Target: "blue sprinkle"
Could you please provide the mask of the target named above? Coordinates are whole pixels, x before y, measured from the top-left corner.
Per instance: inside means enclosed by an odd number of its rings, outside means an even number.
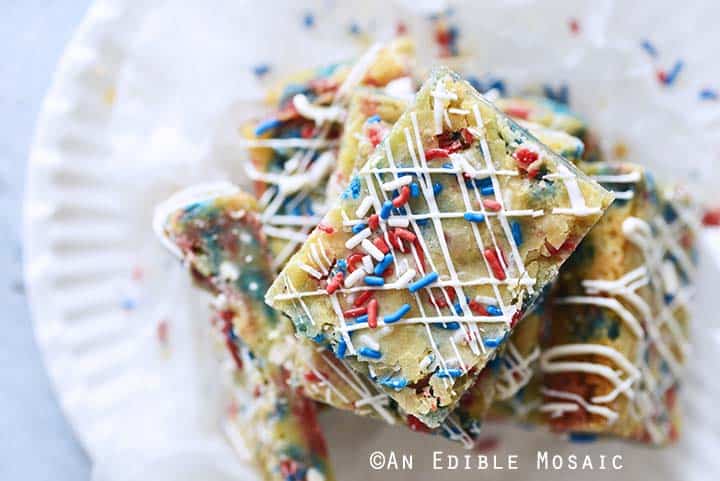
[[[665,304],[668,305],[672,303],[675,297],[673,294],[664,294],[664,296],[663,296]]]
[[[464,213],[463,217],[466,221],[479,223],[484,221],[485,220],[485,216],[484,215],[480,213],[471,212],[467,212],[465,213]]]
[[[381,121],[381,120],[380,116],[376,114],[368,118],[366,122],[369,123],[377,123]]]
[[[436,183],[433,184],[433,189],[434,195],[438,195],[443,189],[443,187],[441,183],[436,182]]]
[[[312,206],[313,206],[313,202],[311,198],[307,196],[303,204],[305,207],[307,215],[311,216],[315,216],[315,212]]]
[[[365,314],[355,318],[355,323],[367,323],[368,321],[369,316],[366,314]]]
[[[383,204],[381,209],[380,216],[382,219],[387,220],[389,217],[391,213],[393,206],[391,201],[390,200],[386,200]]]
[[[424,218],[422,219],[417,219],[416,222],[420,227],[427,225],[427,224],[429,221],[429,219],[428,218]]]
[[[460,328],[461,327],[459,323],[460,322],[451,321],[453,322],[433,323],[434,328],[435,327],[436,327],[449,330],[456,330]]]
[[[486,308],[487,313],[491,316],[501,316],[502,314],[502,310],[498,307],[494,305],[490,305],[486,306]]]
[[[543,90],[544,94],[548,99],[553,100],[559,103],[568,105],[569,101],[569,90],[567,84],[563,84],[555,89],[548,85],[543,85]]]
[[[417,183],[414,182],[410,184],[411,197],[415,198],[419,197],[420,193],[420,191],[419,187]]]
[[[351,33],[349,34],[356,35],[360,33],[360,27],[356,22],[352,22],[349,27],[349,31]]]
[[[583,443],[588,443],[595,442],[598,438],[597,434],[589,433],[574,432],[569,434],[568,438],[570,442]]]
[[[443,163],[442,166],[443,168],[451,170],[455,168],[454,167],[452,163],[446,162],[448,163]]]
[[[386,254],[384,258],[374,267],[374,272],[377,276],[381,276],[387,268],[393,262],[394,258],[391,254]]]
[[[484,187],[481,187],[480,192],[481,190],[481,195],[485,196],[492,195],[494,194],[494,190],[493,186],[488,186]]]
[[[517,246],[518,246],[522,245],[523,241],[522,232],[520,224],[516,221],[512,221],[510,224],[512,236],[516,245]]]
[[[270,66],[267,64],[259,64],[253,67],[253,72],[257,77],[261,77],[267,74],[270,70]]]
[[[456,314],[460,315],[464,314],[463,313],[462,307],[459,301],[455,303],[453,307]]]
[[[340,359],[344,359],[347,348],[347,345],[345,341],[346,340],[340,340],[337,345],[336,352],[336,356]]]
[[[125,310],[131,310],[135,308],[136,304],[134,300],[129,298],[127,298],[122,300],[121,304],[121,308]]]
[[[407,212],[405,208],[403,207],[398,207],[400,208],[395,208],[394,211],[396,213],[399,215],[407,215]]]
[[[678,60],[673,66],[671,70],[667,74],[665,80],[665,85],[672,85],[676,81],[678,76],[682,70],[684,66],[684,61]]]
[[[700,100],[717,100],[720,96],[716,90],[711,89],[707,88],[700,91],[699,96]]]
[[[382,277],[374,276],[366,276],[364,279],[365,284],[371,286],[383,286],[385,282],[383,278]]]
[[[312,28],[315,24],[315,19],[314,15],[310,12],[306,12],[304,16],[303,17],[303,25],[307,28]]]
[[[486,187],[492,187],[492,178],[490,177],[486,177],[484,178],[475,180],[476,185],[481,188]]]
[[[274,118],[273,119],[269,119],[265,121],[258,124],[255,130],[255,135],[258,136],[262,135],[267,132],[276,128],[281,125],[281,120]]]
[[[502,338],[487,338],[483,339],[483,344],[487,347],[493,348],[499,346],[502,340]]]
[[[325,339],[325,337],[323,333],[320,333],[318,334],[312,338],[313,341],[317,343],[322,343]]]
[[[403,377],[384,377],[377,381],[380,385],[394,389],[398,390],[403,388],[408,385],[408,380]]]
[[[423,288],[433,283],[438,279],[439,275],[435,272],[431,272],[422,278],[412,283],[408,286],[408,290],[412,293],[414,293]]]
[[[351,228],[353,234],[356,234],[360,232],[366,228],[368,226],[364,223],[360,223],[355,225]]]
[[[343,193],[341,198],[346,199],[351,197],[356,200],[359,196],[362,188],[360,179],[358,176],[354,176],[346,189]]]
[[[641,46],[649,55],[653,57],[657,57],[658,53],[656,48],[655,47],[648,39],[642,41]]]
[[[382,357],[382,353],[380,351],[372,349],[368,347],[361,347],[358,351],[358,353],[362,356],[374,359],[379,359]]]
[[[346,273],[347,269],[347,263],[345,259],[341,259],[337,261],[337,263],[338,269],[344,273]]]
[[[391,314],[383,317],[384,324],[390,324],[394,323],[398,321],[406,314],[411,310],[411,306],[406,303],[401,306],[398,310]]]
[[[447,369],[439,371],[436,375],[440,378],[455,378],[459,377],[463,375],[463,371],[460,369],[453,368],[451,369]]]

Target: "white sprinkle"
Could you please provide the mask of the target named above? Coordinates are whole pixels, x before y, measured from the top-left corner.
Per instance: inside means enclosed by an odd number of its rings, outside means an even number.
[[[361,259],[363,266],[364,270],[369,274],[372,274],[374,270],[374,265],[370,256],[366,255]]]
[[[468,110],[456,108],[449,108],[448,111],[449,113],[459,115],[467,115],[471,112]]]
[[[399,188],[405,185],[410,184],[413,180],[412,176],[407,175],[398,178],[398,179],[392,181],[386,182],[382,184],[382,189],[386,191],[391,191]]]
[[[379,350],[380,347],[379,344],[374,338],[367,334],[363,334],[359,336],[358,337],[358,341],[359,339],[360,343],[374,350]]]
[[[364,269],[358,268],[349,274],[344,280],[344,285],[348,288],[353,286],[359,281],[365,277],[366,273]]]
[[[325,481],[326,477],[319,471],[316,468],[312,467],[307,470],[305,477],[307,481]]]
[[[467,341],[467,334],[464,328],[461,328],[456,331],[452,336],[452,340],[456,343],[468,342]]]
[[[394,329],[390,326],[385,326],[383,327],[377,331],[380,336],[382,337],[388,335],[392,333]]]
[[[434,359],[434,357],[431,353],[422,359],[419,365],[419,368],[423,371],[430,366]]]
[[[415,277],[416,273],[415,269],[409,269],[399,277],[395,283],[399,289],[407,286],[411,280]]]
[[[314,120],[317,125],[322,124],[327,121],[342,121],[345,116],[345,111],[341,107],[332,105],[327,107],[318,106],[311,103],[305,95],[301,94],[298,94],[293,97],[293,104],[298,113],[302,116],[308,119]]]
[[[368,228],[366,228],[361,231],[346,241],[345,246],[348,249],[352,249],[354,248],[371,235],[371,230]]]
[[[220,266],[220,276],[223,280],[231,282],[237,280],[239,276],[239,272],[235,265],[227,261],[223,261]]]
[[[373,204],[373,197],[368,194],[361,202],[356,211],[356,216],[359,218],[364,218],[370,208]]]
[[[393,216],[388,219],[388,224],[393,227],[407,227],[409,224],[409,220],[407,217]]]
[[[302,262],[298,262],[298,265],[300,269],[301,269],[313,277],[317,279],[321,279],[322,278],[322,274],[310,266]]]
[[[361,244],[363,249],[375,259],[375,260],[379,261],[383,260],[384,256],[383,252],[371,242],[367,239],[363,239]]]

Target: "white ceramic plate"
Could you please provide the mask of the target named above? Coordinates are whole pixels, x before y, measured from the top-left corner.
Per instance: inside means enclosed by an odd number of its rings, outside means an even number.
[[[97,0],[63,55],[41,115],[30,161],[25,212],[26,275],[37,337],[65,412],[93,459],[107,459],[132,448],[146,453],[188,452],[186,444],[206,441],[218,456],[229,456],[219,439],[222,402],[213,374],[214,362],[206,325],[208,298],[194,289],[178,264],[155,240],[151,228],[152,206],[179,188],[198,182],[228,179],[240,183],[238,162],[243,154],[234,143],[236,125],[257,108],[264,86],[284,73],[357,55],[372,38],[388,38],[401,20],[418,40],[423,63],[429,66],[438,50],[428,14],[440,1],[371,0],[355,6],[331,0],[311,2],[254,2],[235,0],[133,2],[129,0]],[[661,175],[687,178],[710,195],[720,176],[716,168],[720,118],[717,102],[698,100],[698,92],[720,78],[715,48],[720,42],[712,8],[665,2],[623,10],[619,1],[513,1],[478,8],[474,2],[455,4],[447,21],[459,29],[460,56],[449,63],[481,77],[488,73],[504,78],[512,89],[543,84],[568,85],[572,104],[597,128],[608,151],[622,142],[632,159],[652,164]],[[562,453],[623,453],[625,460],[619,479],[649,476],[659,479],[703,480],[720,471],[719,449],[720,416],[715,405],[720,388],[709,367],[720,363],[720,337],[710,290],[718,281],[718,271],[711,262],[704,264],[697,306],[696,347],[684,389],[688,420],[681,445],[662,452],[618,443],[573,446],[538,433],[489,426],[488,434],[502,437],[498,453],[519,453],[521,471],[457,472],[448,476],[453,479],[571,479],[577,472],[535,473],[534,456],[538,447]],[[437,479],[430,458],[433,448],[461,452],[450,444],[388,428],[341,413],[323,415],[340,479]],[[368,466],[368,456],[374,449],[416,455],[413,472],[374,472]],[[686,63],[674,86],[664,88],[656,80],[655,69],[669,69],[679,57]],[[655,58],[639,47],[643,39],[651,40],[659,52]],[[260,64],[269,64],[271,73],[259,79],[252,71]],[[604,479],[608,472],[582,473],[582,477]]]

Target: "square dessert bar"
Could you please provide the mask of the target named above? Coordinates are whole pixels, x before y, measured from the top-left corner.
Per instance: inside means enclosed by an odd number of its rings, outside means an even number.
[[[267,366],[264,360],[254,355],[233,333],[226,320],[218,315],[216,323],[222,327],[221,335],[234,345],[231,358],[225,367],[224,378],[231,396],[231,403],[228,407],[224,430],[232,444],[240,452],[247,451],[265,481],[286,481],[290,479],[301,481],[327,481],[334,479],[330,465],[323,435],[316,418],[316,410],[313,402],[298,393],[288,396],[288,388],[283,371],[272,366]]]
[[[390,424],[406,425],[414,430],[430,432],[421,422],[403,412],[365,376],[352,370],[344,359],[336,357],[321,337],[313,340],[296,336],[291,322],[258,302],[257,295],[274,275],[268,259],[269,253],[261,230],[254,199],[230,185],[208,189],[197,187],[176,196],[158,209],[158,224],[169,247],[184,259],[197,282],[217,295],[212,307],[229,356],[234,362],[231,381],[238,398],[243,399],[250,393],[263,393],[269,389],[269,399],[275,399],[284,392],[294,394],[282,397],[282,403],[301,406],[305,397],[362,415],[381,419]],[[229,433],[253,434],[259,431],[276,429],[272,423],[262,428],[259,420],[270,402],[264,396],[249,403],[237,401],[236,415],[229,424]],[[434,432],[470,446],[479,430],[479,414],[470,419],[464,414],[451,416]],[[290,412],[304,413],[298,417],[283,417],[283,426],[299,422],[304,431],[310,434],[317,432],[312,410],[308,406]],[[239,428],[241,422],[249,422],[255,429],[246,433]],[[319,440],[310,436],[316,453]],[[246,380],[257,380],[262,373],[260,384],[253,384]],[[477,413],[479,402],[475,402],[471,411]],[[268,444],[260,444],[260,449],[268,449]],[[298,448],[297,453],[307,452]],[[251,438],[247,441],[254,446]]]
[[[298,333],[312,339],[321,337],[356,370],[370,377],[401,409],[431,427],[439,426],[519,319],[612,200],[611,195],[496,109],[470,85],[445,68],[435,72],[322,221],[267,292],[266,301],[292,318]]]
[[[308,71],[295,76],[271,93],[268,99],[274,106],[273,114],[261,122],[245,125],[242,130],[245,145],[249,147],[249,159],[243,164],[249,179],[253,181],[255,193],[259,201],[264,232],[273,255],[273,266],[277,271],[306,239],[308,234],[319,222],[327,209],[328,190],[333,197],[338,193],[333,190],[335,184],[328,182],[329,176],[335,167],[339,140],[347,113],[348,102],[354,90],[359,86],[398,88],[412,83],[409,77],[413,64],[413,44],[406,38],[399,38],[385,45],[375,45],[355,62],[342,63]]]
[[[574,431],[612,434],[654,444],[669,443],[678,437],[679,413],[676,396],[688,350],[689,318],[688,304],[692,291],[694,244],[690,226],[681,215],[683,207],[657,189],[649,175],[642,168],[628,164],[589,164],[584,167],[586,172],[614,191],[617,199],[601,220],[591,231],[559,275],[557,285],[545,306],[547,338],[543,341],[540,365],[542,403],[539,409],[552,430],[564,432]]]
[[[266,480],[287,480],[289,475],[298,480],[333,480],[322,434],[315,415],[315,405],[302,395],[302,391],[287,384],[288,373],[282,365],[282,336],[293,338],[291,325],[261,301],[268,284],[269,260],[257,216],[252,212],[256,205],[254,199],[237,191],[233,186],[223,185],[205,189],[197,187],[168,200],[156,211],[156,223],[167,245],[186,262],[197,283],[217,295],[216,307],[229,358],[233,360],[230,377],[236,404],[228,423],[228,434],[242,438]]]

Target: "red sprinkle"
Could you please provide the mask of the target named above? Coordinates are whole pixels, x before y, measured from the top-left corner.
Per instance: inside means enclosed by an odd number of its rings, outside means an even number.
[[[378,304],[377,300],[373,298],[369,301],[367,306],[368,322],[368,326],[371,328],[377,328],[377,322]]]
[[[325,223],[322,222],[318,225],[318,229],[325,233],[329,235],[334,233],[334,228],[331,226]]]
[[[312,371],[309,371],[304,374],[304,378],[308,381],[311,382],[320,382],[323,380]]]
[[[405,35],[407,32],[407,26],[404,22],[400,21],[398,21],[396,25],[396,35],[398,36]]]
[[[466,128],[461,129],[461,134],[463,139],[466,144],[472,144],[474,137],[470,131]]]
[[[387,245],[381,237],[379,237],[374,240],[373,239],[373,243],[383,254],[387,254],[389,251],[389,249]]]
[[[315,129],[314,124],[309,123],[304,125],[303,126],[300,133],[302,138],[306,138],[305,139],[313,137]]]
[[[537,152],[532,151],[526,148],[522,148],[515,151],[514,156],[518,164],[523,170],[527,170],[530,164],[538,160],[539,157]]]
[[[656,74],[658,81],[664,84],[667,83],[667,73],[663,70],[658,70]]]
[[[357,253],[357,252],[350,255],[347,260],[348,271],[353,272],[362,261],[362,258],[365,256],[361,253]]]
[[[506,114],[512,117],[519,119],[528,120],[530,115],[530,110],[525,108],[519,107],[508,107],[504,109]]]
[[[339,289],[344,278],[344,274],[342,272],[338,272],[326,286],[326,291],[328,294],[332,294],[338,289]]]
[[[388,230],[388,237],[391,244],[391,245],[397,249],[402,250],[403,248],[402,243],[400,242],[396,233],[394,230],[390,230],[389,232]]]
[[[354,307],[359,307],[365,304],[373,295],[373,291],[368,290],[363,292],[359,295],[358,296],[353,303]]]
[[[559,248],[555,248],[549,241],[545,240],[545,247],[547,248],[551,255],[555,255],[562,252],[567,251],[573,251],[575,248],[575,242],[573,239],[567,238]]]
[[[369,141],[370,141],[373,147],[375,147],[382,142],[382,135],[380,129],[379,129],[375,127],[370,127],[367,132]]]
[[[297,471],[297,465],[294,460],[289,459],[285,459],[280,462],[280,468],[281,476],[284,478],[294,477],[294,475]]]
[[[394,228],[394,232],[397,236],[399,238],[406,241],[410,242],[414,242],[417,238],[415,234],[403,228]]]
[[[392,203],[394,207],[398,208],[402,206],[409,200],[410,196],[410,188],[406,185],[402,186],[402,187],[399,195],[393,199]]]
[[[500,263],[498,256],[495,250],[490,248],[484,249],[484,255],[489,264],[494,275],[498,280],[506,280],[506,274]]]
[[[522,316],[522,312],[523,311],[519,310],[514,313],[510,323],[510,327],[513,328],[518,321],[519,321]]]
[[[720,226],[720,207],[708,210],[704,214],[702,218],[702,224],[706,226]]]
[[[569,26],[571,33],[576,34],[578,34],[580,30],[580,26],[578,20],[572,17],[569,21]]]
[[[363,306],[361,307],[356,307],[348,309],[347,310],[343,312],[343,317],[346,318],[354,318],[358,317],[367,313],[368,309],[367,307]]]
[[[446,149],[440,148],[433,148],[425,150],[425,156],[427,160],[433,160],[439,158],[445,158],[449,157],[450,152]]]
[[[446,301],[445,296],[440,296],[436,297],[431,295],[431,302],[438,306],[436,307],[444,308],[448,306],[447,299]],[[450,287],[445,287],[444,289],[451,303],[455,299],[456,295],[454,288]]]
[[[408,415],[407,420],[407,426],[413,431],[418,432],[429,433],[430,429],[421,421],[413,415]]]
[[[379,218],[378,214],[373,214],[369,217],[368,221],[368,225],[372,231],[378,228],[379,224]]]
[[[468,304],[472,312],[478,315],[484,316],[487,315],[487,311],[485,307],[481,304],[475,300],[473,298]]]
[[[482,202],[485,209],[495,212],[500,211],[502,206],[501,205],[498,201],[490,199],[483,199]]]

